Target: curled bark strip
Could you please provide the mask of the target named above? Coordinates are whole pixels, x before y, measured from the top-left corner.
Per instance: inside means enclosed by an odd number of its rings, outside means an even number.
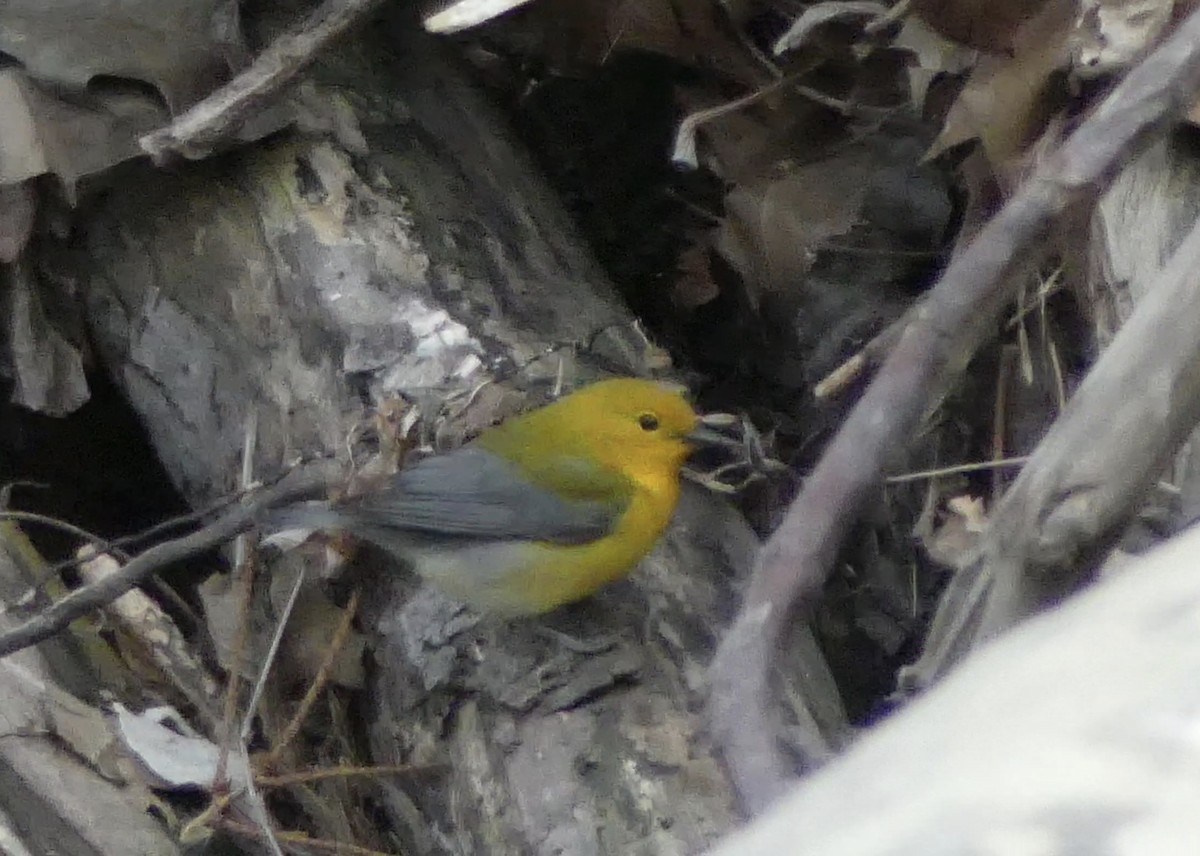
[[[1070,206],[1103,189],[1114,169],[1150,136],[1188,108],[1200,83],[1200,13],[1195,13],[1123,80],[1059,150],[1048,157],[999,212],[951,262],[937,285],[929,292],[875,378],[826,451],[777,530],[761,551],[742,611],[722,642],[710,671],[713,731],[740,794],[751,812],[760,810],[786,787],[789,766],[780,754],[770,712],[769,676],[779,635],[796,606],[816,598],[850,525],[882,482],[884,466],[891,453],[904,447],[937,389],[986,338],[1012,294],[1018,271],[1049,227]]]

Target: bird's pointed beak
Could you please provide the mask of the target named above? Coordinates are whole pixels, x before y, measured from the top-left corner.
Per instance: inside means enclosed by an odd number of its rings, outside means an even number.
[[[728,427],[730,417],[726,414],[714,414],[710,416],[702,416],[694,427],[685,437],[686,441],[696,447],[711,447],[742,448],[742,442],[718,430],[721,427]]]

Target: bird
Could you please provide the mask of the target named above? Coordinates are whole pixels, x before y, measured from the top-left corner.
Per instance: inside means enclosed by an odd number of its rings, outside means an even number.
[[[397,471],[379,488],[334,503],[294,505],[275,513],[275,528],[335,529],[378,546],[454,599],[484,612],[507,617],[536,615],[582,599],[629,573],[655,545],[669,524],[680,494],[681,468],[695,445],[710,434],[678,385],[638,378],[611,378],[586,385],[549,404],[505,420],[456,450],[427,457]]]

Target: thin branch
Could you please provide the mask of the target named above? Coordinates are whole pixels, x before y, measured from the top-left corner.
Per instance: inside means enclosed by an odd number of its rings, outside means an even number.
[[[180,115],[170,126],[147,134],[139,141],[142,149],[158,163],[162,163],[170,153],[176,153],[194,159],[205,157],[213,147],[231,138],[240,127],[277,97],[281,90],[305,69],[328,44],[348,30],[382,4],[382,0],[328,0],[310,14],[297,29],[279,37],[255,59],[252,65],[224,86]]]
[[[313,838],[302,832],[292,831],[281,831],[276,834],[279,840],[291,846],[298,852],[328,853],[340,856],[391,856],[391,854],[362,847],[341,841]],[[216,823],[217,827],[255,839],[263,839],[262,831],[251,825],[227,818],[222,818]]]
[[[259,787],[265,789],[313,783],[333,779],[365,778],[378,779],[385,776],[402,775],[408,776],[431,769],[427,766],[413,765],[377,765],[357,767],[338,767],[299,771],[285,774],[255,776],[255,782]]]
[[[268,677],[276,660],[281,642],[292,612],[305,581],[305,565],[301,564],[296,580],[279,616],[273,636],[252,690],[237,738],[237,750],[245,769],[252,769],[248,748],[258,707],[265,689]],[[251,778],[245,782],[245,794],[249,816],[258,824],[268,848],[274,856],[284,856],[262,793]]]
[[[1101,191],[1119,165],[1191,104],[1200,85],[1200,12],[1196,12],[1122,81],[1061,148],[1046,158],[1010,200],[953,259],[904,332],[759,555],[741,613],[723,639],[710,672],[713,733],[736,786],[750,810],[759,811],[786,788],[794,766],[780,755],[769,682],[775,651],[794,608],[816,599],[843,541],[859,514],[881,486],[887,459],[906,445],[933,395],[993,331],[1032,250],[1066,209]]]
[[[281,610],[269,645],[251,693],[246,712],[243,716],[240,734],[240,740],[244,747],[252,737],[254,720],[265,689],[268,677],[277,657],[287,625],[305,581],[307,565],[299,563],[298,572],[291,591]]]
[[[110,577],[75,590],[28,621],[0,635],[0,658],[45,640],[66,627],[76,618],[104,606],[142,582],[156,570],[225,543],[240,533],[254,527],[266,509],[322,493],[328,483],[324,466],[295,472],[278,484],[264,489],[246,503],[229,510],[211,524],[189,535],[147,549]]]
[[[37,513],[11,510],[0,510],[0,520],[10,520],[35,524],[55,528],[74,536],[88,544],[98,553],[107,552],[122,560],[128,560],[128,554],[123,552],[110,541],[83,528],[62,520]],[[73,558],[69,563],[73,566],[79,562],[80,558]],[[57,566],[50,571],[57,570]]]
[[[894,347],[911,320],[911,312],[905,314],[876,335],[858,351],[825,376],[814,388],[814,397],[818,399],[828,398],[841,393],[868,370],[880,362]]]
[[[974,462],[900,474],[887,477],[885,481],[889,484],[897,484],[915,481],[934,479],[952,475],[994,470],[1010,467],[1020,467],[1028,462],[1029,456],[1017,456],[1009,458],[1002,458],[986,461]]]
[[[234,736],[234,725],[244,660],[249,641],[255,576],[258,568],[258,557],[249,550],[246,535],[242,533],[235,542],[234,555],[235,578],[241,585],[238,622],[229,656],[218,760],[214,777],[214,789],[225,786],[228,756]],[[253,482],[253,462],[256,445],[258,416],[256,408],[252,407],[246,416],[239,484],[244,493]]]
[[[355,588],[343,612],[341,619],[327,647],[322,661],[301,702],[262,765],[265,769],[274,769],[279,763],[286,748],[299,732],[311,709],[328,683],[339,654],[349,637],[360,600],[360,590]]]

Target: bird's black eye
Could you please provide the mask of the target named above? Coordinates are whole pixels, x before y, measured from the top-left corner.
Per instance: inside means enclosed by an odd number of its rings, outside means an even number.
[[[643,413],[638,418],[638,422],[641,428],[648,432],[656,431],[659,427],[659,419],[652,413]]]

